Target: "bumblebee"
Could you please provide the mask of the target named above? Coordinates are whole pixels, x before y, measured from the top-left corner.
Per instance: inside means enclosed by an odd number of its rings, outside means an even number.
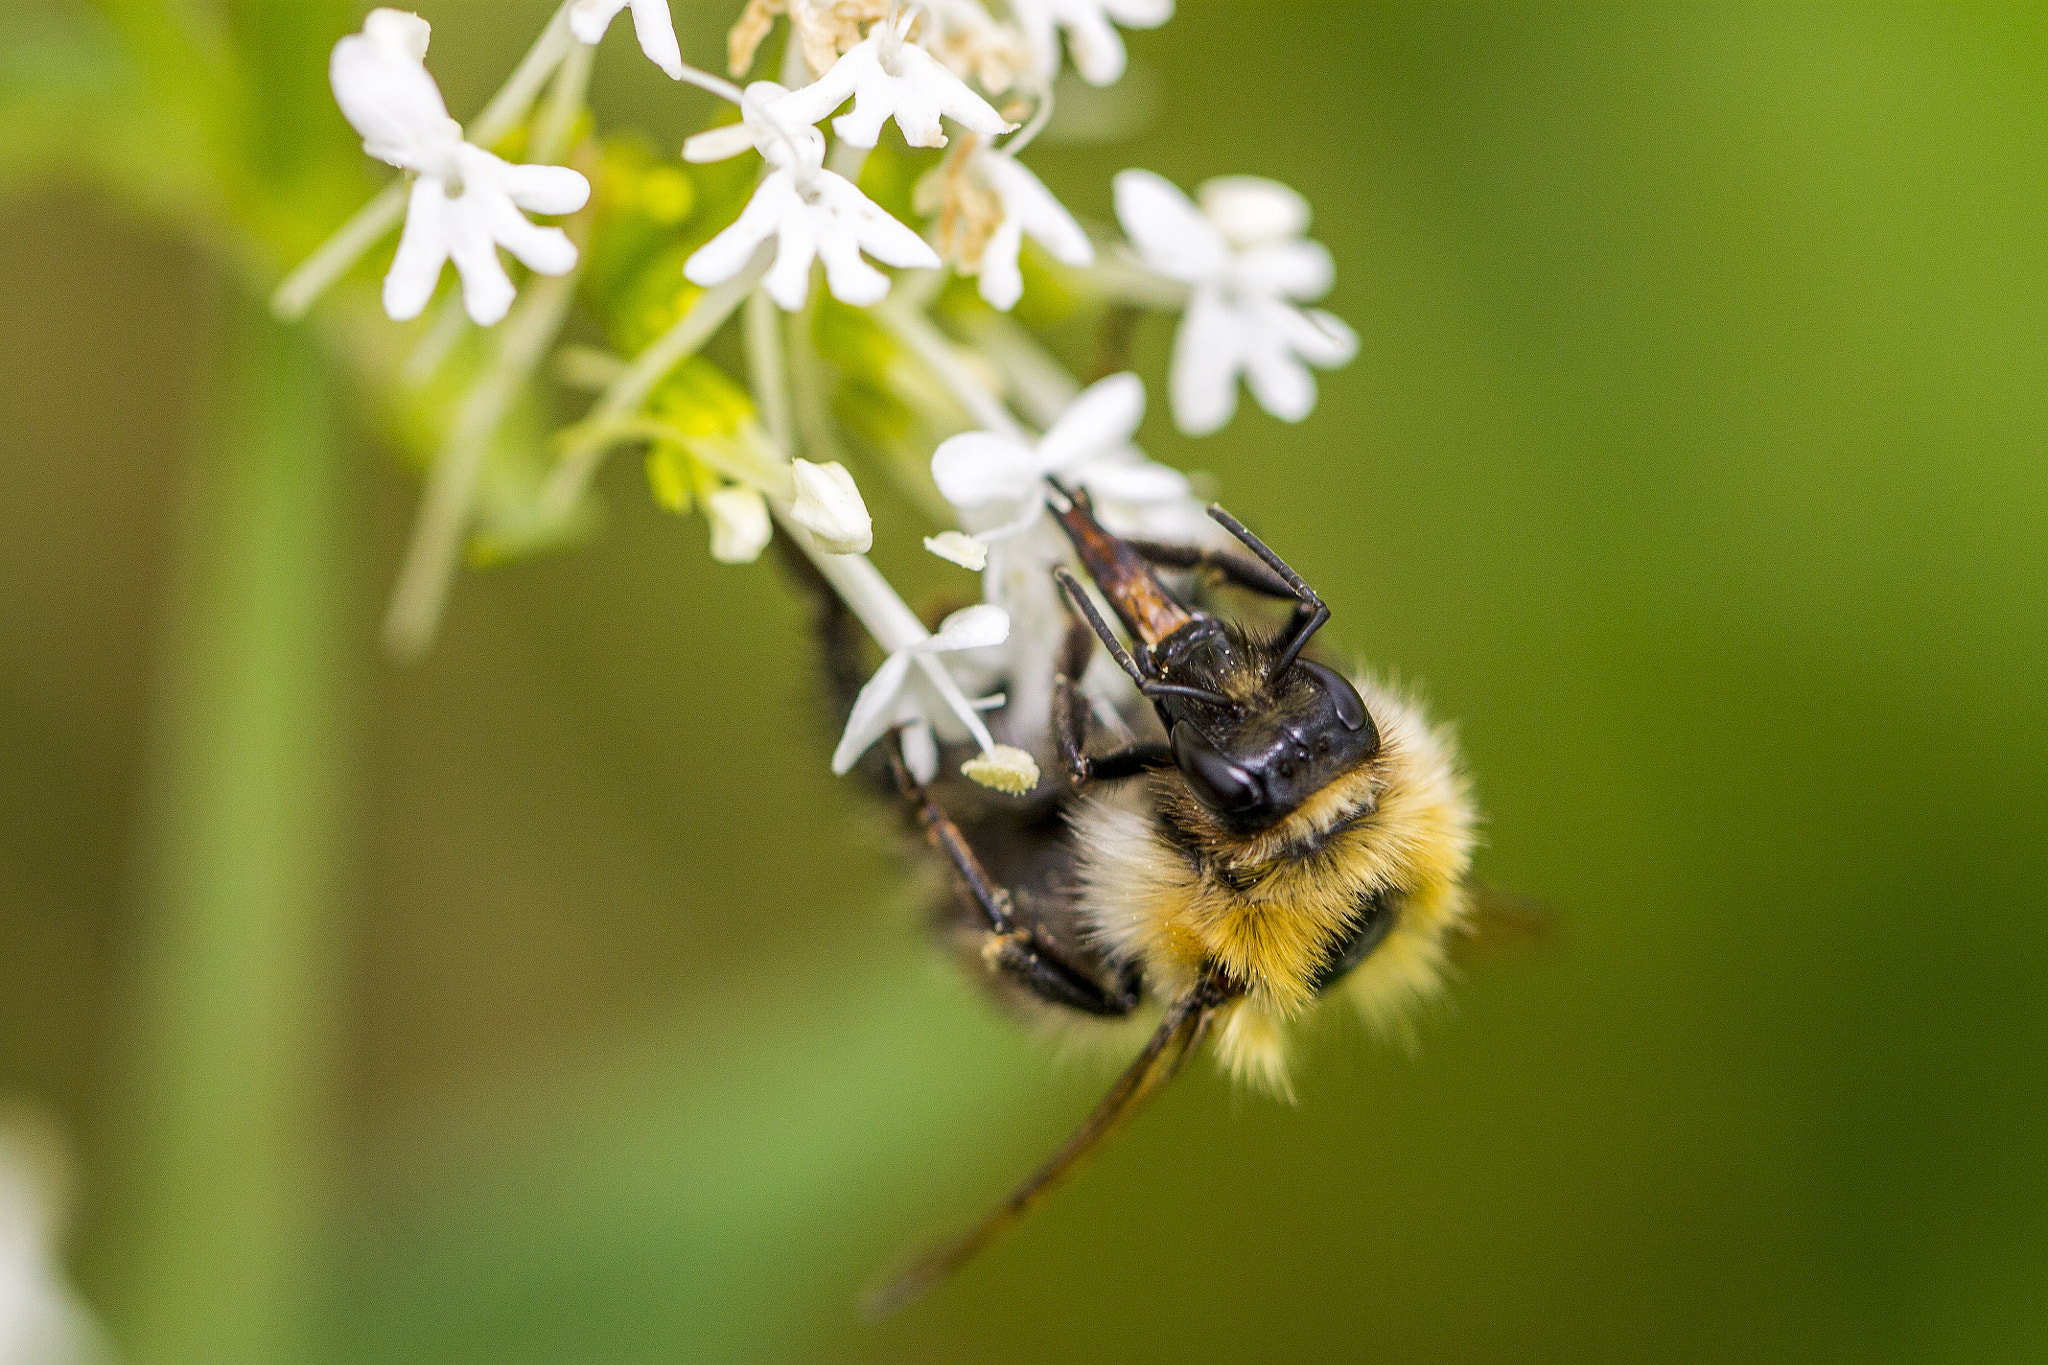
[[[1413,701],[1367,678],[1346,678],[1307,650],[1331,613],[1321,597],[1255,535],[1218,506],[1208,513],[1244,546],[1247,554],[1121,538],[1101,526],[1085,493],[1053,484],[1052,510],[1088,577],[1123,629],[1119,636],[1071,569],[1053,569],[1072,619],[1053,676],[1051,734],[1063,776],[1041,783],[1038,799],[1002,800],[973,789],[938,793],[912,776],[895,737],[887,745],[895,785],[956,884],[937,921],[972,969],[1010,1001],[1042,1014],[1095,1024],[1159,1010],[1150,1038],[1071,1139],[974,1228],[923,1256],[868,1301],[870,1312],[886,1312],[917,1296],[989,1243],[1057,1185],[1207,1044],[1235,1076],[1284,1095],[1289,1038],[1310,1015],[1341,999],[1385,1031],[1441,990],[1454,940],[1469,927],[1475,901],[1468,874],[1477,818],[1448,733],[1431,727]],[[1081,680],[1099,644],[1135,686],[1151,736],[1104,751]],[[1167,585],[1214,579],[1294,606],[1277,633],[1216,615]],[[857,682],[858,659],[838,671]]]

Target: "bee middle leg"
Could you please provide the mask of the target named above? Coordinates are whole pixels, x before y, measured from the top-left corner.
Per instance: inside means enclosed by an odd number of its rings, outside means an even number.
[[[946,857],[985,921],[981,957],[992,969],[1001,971],[1041,1000],[1093,1015],[1115,1017],[1130,1014],[1140,1002],[1138,983],[1131,972],[1106,985],[1083,966],[1074,962],[1036,927],[1018,922],[1009,892],[992,878],[958,827],[923,784],[911,774],[903,756],[900,735],[891,735],[886,742],[890,763],[899,791],[914,809],[929,841]]]

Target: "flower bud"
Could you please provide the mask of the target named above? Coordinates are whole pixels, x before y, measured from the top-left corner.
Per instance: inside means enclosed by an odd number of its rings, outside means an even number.
[[[772,536],[772,527],[766,502],[758,491],[734,484],[712,493],[704,500],[706,514],[712,529],[712,556],[723,563],[749,563],[757,558]]]
[[[872,522],[850,473],[838,462],[821,465],[800,459],[793,461],[794,502],[789,516],[816,537],[822,549],[835,554],[865,553],[872,545]]]

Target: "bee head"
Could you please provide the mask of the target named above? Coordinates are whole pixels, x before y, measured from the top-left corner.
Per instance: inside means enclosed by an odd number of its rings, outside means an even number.
[[[1378,754],[1379,731],[1357,690],[1337,672],[1312,660],[1296,657],[1269,675],[1263,653],[1212,620],[1204,620],[1160,650],[1161,680],[1188,689],[1158,698],[1161,718],[1168,728],[1173,758],[1192,795],[1234,833],[1253,834],[1288,816],[1318,791]]]

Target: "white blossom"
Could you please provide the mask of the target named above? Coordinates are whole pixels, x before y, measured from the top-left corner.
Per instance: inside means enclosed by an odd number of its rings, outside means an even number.
[[[817,464],[798,458],[791,464],[795,493],[790,517],[814,535],[822,549],[835,554],[864,553],[873,546],[872,521],[850,473],[839,463]]]
[[[1123,75],[1128,57],[1115,25],[1133,28],[1156,28],[1173,16],[1174,0],[1012,0],[1011,11],[1030,45],[1042,78],[1050,79],[1058,68],[1059,44],[1055,29],[1064,29],[1076,69],[1087,82],[1098,87],[1113,84]]]
[[[630,5],[637,37],[644,54],[673,79],[680,79],[684,69],[667,0],[576,0],[570,10],[570,26],[575,36],[585,44],[594,46],[601,41],[611,22],[621,10]]]
[[[863,250],[882,262],[902,267],[938,268],[940,259],[916,233],[884,212],[845,178],[823,168],[824,138],[816,129],[787,115],[779,103],[789,92],[771,81],[748,86],[742,124],[698,135],[685,144],[685,158],[698,162],[723,159],[753,146],[772,167],[738,218],[685,262],[685,277],[707,287],[737,276],[765,240],[776,238],[777,256],[763,283],[769,294],[784,310],[801,309],[807,296],[813,260],[823,260],[831,293],[842,301],[863,307],[880,301],[889,292],[890,279],[861,258]]]
[[[588,201],[589,185],[582,175],[566,167],[510,164],[465,140],[423,64],[430,27],[415,15],[380,7],[366,17],[362,34],[345,37],[335,45],[330,64],[330,81],[343,114],[362,136],[367,154],[417,174],[410,196],[404,230],[382,294],[387,313],[396,320],[416,317],[431,297],[444,265],[452,258],[461,278],[466,309],[476,324],[490,326],[504,317],[516,292],[496,252],[500,244],[536,272],[560,276],[576,266],[577,249],[560,229],[536,226],[520,210],[557,215],[577,211]]]
[[[757,490],[741,485],[730,485],[712,492],[704,499],[705,511],[712,533],[711,553],[714,559],[730,564],[752,563],[772,538],[772,523],[766,501]]]
[[[986,137],[1008,132],[1015,127],[924,49],[906,37],[918,14],[908,9],[892,22],[885,20],[873,24],[865,38],[845,53],[816,82],[789,93],[781,110],[799,122],[814,124],[852,97],[854,110],[832,121],[835,132],[852,147],[874,148],[884,122],[893,117],[909,146],[942,147],[948,143],[940,124],[943,115]]]
[[[932,707],[929,686],[911,667],[918,657],[988,647],[1002,643],[1009,634],[1009,616],[1000,608],[982,603],[954,613],[943,621],[938,632],[890,653],[859,693],[831,762],[834,774],[844,774],[878,740],[898,725],[904,727],[905,761],[920,781],[929,781],[936,771],[937,751],[931,716],[951,716],[943,701]]]
[[[1325,311],[1294,306],[1322,298],[1333,284],[1334,267],[1327,249],[1303,236],[1310,220],[1306,202],[1287,186],[1254,177],[1224,177],[1202,185],[1200,210],[1173,184],[1149,172],[1127,169],[1114,182],[1117,215],[1147,267],[1192,289],[1175,341],[1169,384],[1176,424],[1187,434],[1209,434],[1226,425],[1235,411],[1238,377],[1242,375],[1262,408],[1288,422],[1302,421],[1314,407],[1317,387],[1307,365],[1329,368],[1347,363],[1356,355],[1357,337],[1345,323]]]
[[[1092,266],[1095,256],[1087,234],[1030,170],[1004,153],[983,151],[976,156],[976,168],[999,198],[1004,213],[1000,223],[984,250],[979,273],[979,292],[986,302],[1006,312],[1021,298],[1023,284],[1018,262],[1023,236],[1028,235],[1041,244],[1055,259],[1074,267]]]
[[[1044,507],[1048,475],[1113,502],[1143,504],[1184,502],[1190,499],[1189,483],[1180,472],[1146,459],[1130,445],[1144,412],[1145,397],[1142,383],[1134,374],[1122,373],[1105,378],[1082,392],[1037,443],[1028,445],[1013,436],[985,431],[962,433],[943,442],[934,453],[931,472],[941,492],[957,509],[994,511],[1002,518],[997,529],[982,534],[983,541],[1000,540],[1030,528]]]
[[[1009,612],[1013,630],[1001,649],[981,649],[968,660],[973,685],[1003,685],[1010,699],[1003,720],[1011,740],[1036,746],[1043,738],[1050,705],[1052,664],[1071,620],[1050,571],[1073,557],[1065,533],[1044,514],[1047,475],[1090,493],[1098,517],[1112,532],[1183,543],[1203,543],[1213,530],[1184,474],[1148,459],[1130,443],[1144,412],[1144,389],[1134,374],[1108,377],[1080,393],[1035,445],[996,432],[963,433],[941,444],[933,459],[933,479],[987,548],[983,595]]]

